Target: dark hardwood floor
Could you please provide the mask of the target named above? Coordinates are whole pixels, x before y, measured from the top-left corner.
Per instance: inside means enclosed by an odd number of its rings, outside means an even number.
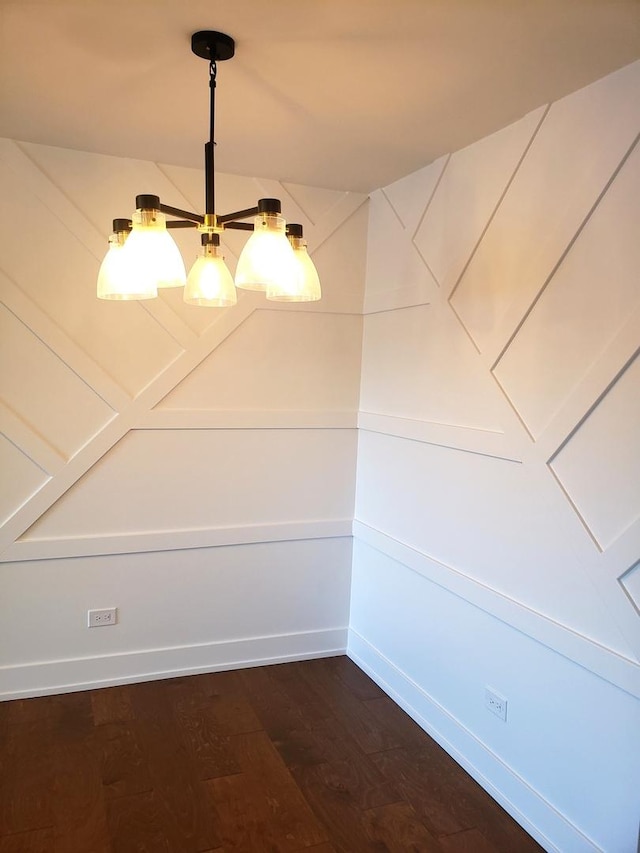
[[[273,853],[358,853],[362,851],[418,851],[422,853],[531,853],[542,850],[458,765],[345,656],[276,666],[188,677],[0,704],[0,853],[204,853],[208,851],[269,851]]]

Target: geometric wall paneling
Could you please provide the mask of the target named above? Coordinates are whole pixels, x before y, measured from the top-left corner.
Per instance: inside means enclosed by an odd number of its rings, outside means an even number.
[[[365,203],[367,196],[363,194],[344,191],[335,194],[333,204],[325,208],[322,216],[313,220],[309,219],[304,209],[299,205],[295,195],[291,194],[284,182],[272,179],[256,178],[256,184],[260,191],[262,197],[277,197],[281,199],[283,209],[286,213],[287,222],[300,222],[305,229],[304,236],[309,245],[309,251],[312,255],[318,247],[331,236]],[[307,189],[310,198],[315,192],[315,188],[311,187]],[[321,204],[325,197],[325,191],[320,189]]]
[[[356,315],[289,312],[258,309],[203,362],[159,403],[156,409],[194,411],[209,410],[316,411],[322,416],[328,411],[357,411],[361,347],[362,318]]]
[[[635,736],[640,718],[640,373],[639,215],[638,152],[640,63],[636,63],[450,156],[436,186],[421,197],[425,210],[412,241],[434,277],[421,306],[411,305],[402,289],[412,277],[402,216],[385,188],[372,194],[365,298],[349,654],[487,788],[550,849],[582,851],[636,849],[637,811],[626,789],[638,779]],[[486,714],[482,700],[486,684],[510,698],[507,727]],[[400,185],[417,212],[420,192],[418,172]],[[601,729],[613,737],[594,759],[593,734]],[[554,738],[553,761],[540,758]],[[620,702],[621,717],[613,722],[609,710]],[[480,610],[489,615],[482,628],[474,623]]]
[[[131,429],[136,427],[142,417],[180,381],[194,369],[222,340],[239,326],[252,311],[253,299],[246,299],[239,302],[232,313],[225,311],[215,325],[193,343],[189,351],[184,351],[165,368],[157,374],[154,380],[134,398],[128,401],[119,411],[117,416],[112,420],[87,444],[26,504],[0,529],[0,552],[8,546],[28,528],[113,446]],[[109,308],[140,308],[134,303],[128,304],[104,303]]]
[[[612,654],[591,671],[559,652],[556,637],[550,632],[551,645],[547,647],[469,603],[466,595],[453,595],[397,560],[355,541],[349,654],[490,792],[549,851],[568,853],[630,853],[636,849],[638,830],[637,793],[640,783],[636,734],[640,723],[638,671],[631,664],[623,668],[623,678],[617,678]],[[506,723],[493,719],[482,704],[484,684],[501,684],[509,702]],[[502,849],[514,851],[524,848],[513,840]],[[593,644],[582,660],[599,657]],[[471,844],[469,850],[480,851],[480,844]],[[604,668],[603,678],[592,674]],[[564,634],[570,646],[570,631]]]
[[[16,145],[37,167],[40,172],[61,192],[93,227],[99,241],[99,249],[103,255],[107,235],[111,232],[112,219],[117,216],[129,217],[133,210],[136,195],[141,192],[154,192],[166,203],[181,206],[189,201],[159,165],[151,161],[88,152],[23,142]],[[203,199],[197,197],[199,210]],[[204,193],[201,185],[200,196]]]
[[[381,189],[371,193],[369,204],[369,237],[367,245],[367,291],[365,299],[365,311],[369,311],[370,297],[400,290],[405,284],[402,276],[404,269],[399,269],[396,253],[398,247],[400,251],[400,258],[404,266],[406,262],[406,256],[411,246],[410,238],[390,203]]]
[[[53,211],[28,191],[24,183],[0,159],[0,179],[3,189],[0,199],[0,226],[3,240],[2,267],[4,273],[40,307],[72,340],[101,366],[130,394],[135,394],[152,380],[159,370],[171,362],[182,350],[138,304],[115,306],[99,302],[95,297],[95,282],[99,261],[58,218]],[[42,222],[43,226],[38,233],[38,251],[34,251],[32,229],[24,227],[24,222]]]
[[[165,531],[187,531],[320,520],[340,522],[353,516],[355,451],[355,430],[132,430],[30,528],[23,540],[35,539],[116,536]]]
[[[453,289],[531,141],[545,113],[545,108],[541,107],[505,128],[451,155],[414,238],[416,246],[446,295]]]
[[[636,147],[625,163],[554,275],[497,364],[494,373],[529,430],[537,438],[565,404],[578,383],[584,380],[595,362],[601,358],[640,302],[638,275],[640,268],[640,241],[637,236],[640,219],[640,147]],[[609,378],[622,368],[623,363],[609,365]],[[573,412],[574,426],[584,414],[583,410]],[[596,389],[594,400],[603,389]],[[636,346],[640,340],[636,333]]]
[[[640,517],[621,533],[603,552],[595,554],[592,564],[585,566],[586,573],[625,639],[631,651],[629,656],[640,665],[640,619],[638,618],[637,577],[634,572],[640,553]]]
[[[363,341],[363,359],[360,409],[364,411],[420,420],[453,427],[502,433],[505,421],[511,421],[512,417],[502,395],[478,358],[475,348],[449,308],[439,300],[429,305],[373,314],[365,318]]]
[[[360,430],[468,452],[513,462],[522,462],[524,455],[522,445],[514,436],[503,432],[473,428],[370,412],[361,410],[358,414],[357,425]]]
[[[466,453],[426,443],[404,440],[360,430],[359,439],[356,520],[445,566],[493,592],[517,602],[543,619],[550,619],[627,657],[631,654],[629,645],[610,616],[609,609],[584,572],[585,566],[594,563],[593,549],[573,511],[542,469],[518,464],[475,453]]]
[[[118,189],[117,158],[24,143],[9,139],[0,138],[0,159],[27,193],[37,199],[47,210],[47,222],[51,215],[64,224],[69,231],[90,253],[95,255],[98,265],[104,252],[105,234],[109,233],[111,222],[101,222],[108,209],[103,210],[100,199],[111,192],[115,201],[121,196],[113,190]],[[91,174],[87,167],[93,163],[97,172],[89,182],[86,195],[77,188],[73,189],[75,181]],[[128,161],[123,173],[130,176],[134,165]],[[72,166],[77,157],[77,167]]]
[[[301,303],[294,307],[296,311],[312,310],[318,312],[356,313],[361,316],[364,293],[368,216],[368,204],[365,196],[348,193],[340,203],[329,212],[330,219],[323,220],[316,226],[309,228],[308,234],[309,252],[318,270],[323,289],[321,302]],[[305,226],[305,239],[307,239],[307,226]],[[335,218],[339,212],[340,219]]]
[[[65,456],[43,436],[0,399],[0,434],[19,450],[43,472],[49,476],[53,475],[63,468],[67,460]],[[14,510],[22,504],[19,500]]]
[[[39,466],[38,462],[31,459],[12,441],[11,437],[6,437],[3,413],[0,408],[0,421],[3,433],[0,437],[0,469],[2,473],[2,488],[0,492],[0,524],[4,524],[32,495],[36,493],[49,478],[46,472]]]
[[[271,305],[254,293],[239,293],[238,306],[222,311],[208,311],[184,305],[181,292],[170,291],[147,303],[108,304],[95,299],[95,278],[113,215],[129,213],[134,195],[146,186],[178,206],[200,209],[203,171],[0,139],[0,176],[5,204],[10,198],[12,210],[0,208],[6,242],[0,279],[12,329],[23,329],[14,348],[25,354],[12,379],[15,393],[2,410],[2,423],[12,441],[53,477],[35,493],[27,471],[24,476],[30,501],[17,491],[12,516],[0,535],[5,560],[11,558],[12,543],[126,435],[134,428],[285,427],[354,428],[356,420],[361,317],[341,317],[330,312],[343,309],[358,315],[361,309],[367,217],[364,195],[291,186],[318,221],[311,225],[301,216],[310,245],[317,244],[331,275],[323,277],[324,299],[319,306]],[[236,400],[230,387],[221,417],[210,417],[222,404],[210,390],[193,410],[152,413],[154,408],[227,338],[239,330],[258,307],[263,317],[250,326],[266,348],[274,330],[291,329],[294,314],[302,319],[292,333],[298,361],[287,360],[286,339],[280,339],[270,366],[292,382],[285,410],[273,410],[278,380],[273,378],[269,395],[264,384],[242,387]],[[215,176],[218,202],[226,209],[252,205],[258,195],[288,196],[279,183],[225,174]],[[15,224],[22,221],[47,221],[37,248],[48,252],[46,275],[26,231]],[[315,369],[332,410],[311,409],[309,377]],[[174,232],[187,264],[198,249],[192,233]],[[246,237],[230,231],[225,252],[232,269]],[[245,331],[240,331],[239,359],[246,358],[253,344]],[[300,327],[314,330],[306,341],[300,340]],[[20,367],[30,368],[24,383],[18,382]],[[334,368],[341,357],[348,360],[350,367]],[[308,363],[306,385],[302,375],[305,359]],[[330,363],[334,365],[333,382],[327,374]],[[40,434],[45,419],[49,426]]]
[[[535,137],[452,296],[452,304],[478,348],[494,363],[511,336],[579,232],[610,180],[632,146],[640,128],[640,107],[637,95],[640,81],[639,61],[551,105]],[[598,145],[586,145],[584,140],[597,138]]]
[[[0,306],[0,398],[30,429],[48,443],[62,459],[68,458],[92,437],[98,429],[110,420],[115,412],[95,393],[21,322],[11,312]]]
[[[640,358],[636,357],[554,457],[548,463],[600,549],[604,550],[639,517],[640,509]]]
[[[343,191],[313,187],[282,181],[281,185],[285,190],[288,197],[294,200],[298,208],[303,212],[306,219],[310,225],[318,225],[342,199],[347,194]]]
[[[408,234],[413,237],[429,204],[448,161],[448,156],[443,156],[427,166],[385,187],[382,191]]]
[[[633,604],[640,617],[640,561],[628,569],[626,573],[618,580]]]
[[[2,302],[9,311],[22,321],[41,342],[65,362],[71,371],[83,380],[89,386],[114,410],[120,410],[129,404],[131,398],[101,366],[67,336],[63,330],[18,287],[0,271],[0,293]]]
[[[411,233],[405,229],[383,191],[379,190],[371,194],[369,206],[369,237],[367,245],[366,265],[367,285],[364,310],[365,314],[427,304],[437,289],[437,283],[419,255],[411,239]]]
[[[551,618],[545,618],[525,604],[467,576],[454,567],[437,560],[356,519],[354,523],[354,574],[368,570],[369,561],[361,563],[362,552],[372,549],[369,559],[395,562],[451,593],[537,641],[640,699],[640,681],[638,677],[638,666],[629,656],[627,647],[618,635],[610,635],[613,642],[599,643],[587,633],[582,634]],[[369,602],[352,602],[352,619],[357,608],[364,610]],[[393,622],[393,613],[389,607],[388,618]]]

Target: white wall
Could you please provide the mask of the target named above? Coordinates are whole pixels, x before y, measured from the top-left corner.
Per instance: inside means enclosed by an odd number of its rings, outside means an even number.
[[[364,196],[218,174],[218,210],[225,211],[252,206],[259,197],[280,197],[288,220],[302,223],[322,279],[324,296],[319,304],[292,306],[267,302],[262,295],[242,293],[237,306],[225,310],[185,307],[178,291],[146,303],[105,303],[95,299],[95,279],[113,217],[130,214],[136,193],[152,192],[176,207],[200,209],[203,182],[200,171],[2,140],[0,146],[1,427],[0,572],[0,699],[164,675],[343,652],[347,636],[367,211]],[[87,629],[87,609],[116,606],[120,620],[114,628]],[[198,249],[198,234],[180,232],[177,238],[189,263]],[[232,269],[246,235],[231,233],[225,247]]]
[[[495,795],[549,850],[627,853],[636,849],[640,808],[640,358],[640,147],[640,63],[634,64],[372,195],[370,210],[349,654],[363,666]],[[486,685],[509,700],[506,723],[483,707]]]
[[[288,219],[302,221],[323,280],[324,300],[315,306],[270,305],[251,293],[223,312],[185,307],[175,292],[145,304],[114,305],[95,300],[95,279],[111,217],[127,214],[136,192],[153,192],[179,206],[199,208],[203,176],[197,171],[2,140],[0,147],[1,330],[0,687],[1,698],[335,652],[345,649],[351,592],[349,653],[458,758],[550,850],[625,853],[636,848],[640,782],[638,746],[640,555],[638,212],[638,66],[634,65],[374,194],[368,218],[363,196],[220,175],[220,210],[249,206],[260,196],[281,196]],[[117,605],[121,621],[114,628],[86,629],[87,608]],[[484,709],[486,684],[509,699],[506,724]],[[350,585],[357,418],[360,426],[353,573]],[[233,267],[243,237],[232,234],[227,250]],[[362,304],[367,226],[369,233],[363,339]],[[178,235],[186,256],[194,252],[190,235]]]

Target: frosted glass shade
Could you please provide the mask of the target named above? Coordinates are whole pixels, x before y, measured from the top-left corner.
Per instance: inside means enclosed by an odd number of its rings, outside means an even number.
[[[176,244],[166,228],[166,217],[158,210],[137,210],[132,218],[132,230],[126,241],[124,249],[127,267],[127,275],[139,282],[138,286],[141,291],[145,291],[153,287],[154,289],[185,286],[186,272],[183,260]]]
[[[298,273],[292,248],[286,235],[286,221],[276,214],[259,214],[254,221],[254,230],[244,247],[238,262],[235,279],[236,286],[244,289],[265,292],[268,288],[290,290],[294,289]]]
[[[225,263],[219,247],[214,245],[204,245],[203,254],[197,258],[189,273],[184,292],[184,301],[188,304],[213,307],[224,307],[236,304],[237,300],[237,295],[232,276]]]
[[[109,248],[101,265],[98,276],[97,291],[98,298],[108,300],[139,300],[157,297],[157,290],[153,283],[146,279],[131,275],[131,269],[128,263],[125,248],[127,237],[126,233],[120,232],[111,235],[109,239]]]
[[[317,301],[321,299],[321,289],[319,277],[315,266],[308,253],[306,241],[299,238],[292,238],[291,243],[297,269],[297,275],[292,287],[289,282],[282,281],[276,286],[268,286],[266,295],[268,299],[273,301],[298,302]]]

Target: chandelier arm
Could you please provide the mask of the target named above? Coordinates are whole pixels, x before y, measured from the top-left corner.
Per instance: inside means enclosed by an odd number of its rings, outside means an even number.
[[[195,224],[204,224],[204,216],[196,213],[177,208],[161,203],[159,206],[160,211],[168,215],[183,219],[189,220]]]
[[[244,219],[258,214],[259,210],[258,205],[254,207],[238,211],[237,211],[217,217],[217,223],[222,224],[229,223],[239,219]]]
[[[230,221],[225,224],[225,230],[231,229],[232,230],[237,230],[254,231],[254,225],[250,223],[239,222],[235,221]]]
[[[199,223],[194,221],[184,220],[166,220],[166,229],[173,229],[197,228]]]

